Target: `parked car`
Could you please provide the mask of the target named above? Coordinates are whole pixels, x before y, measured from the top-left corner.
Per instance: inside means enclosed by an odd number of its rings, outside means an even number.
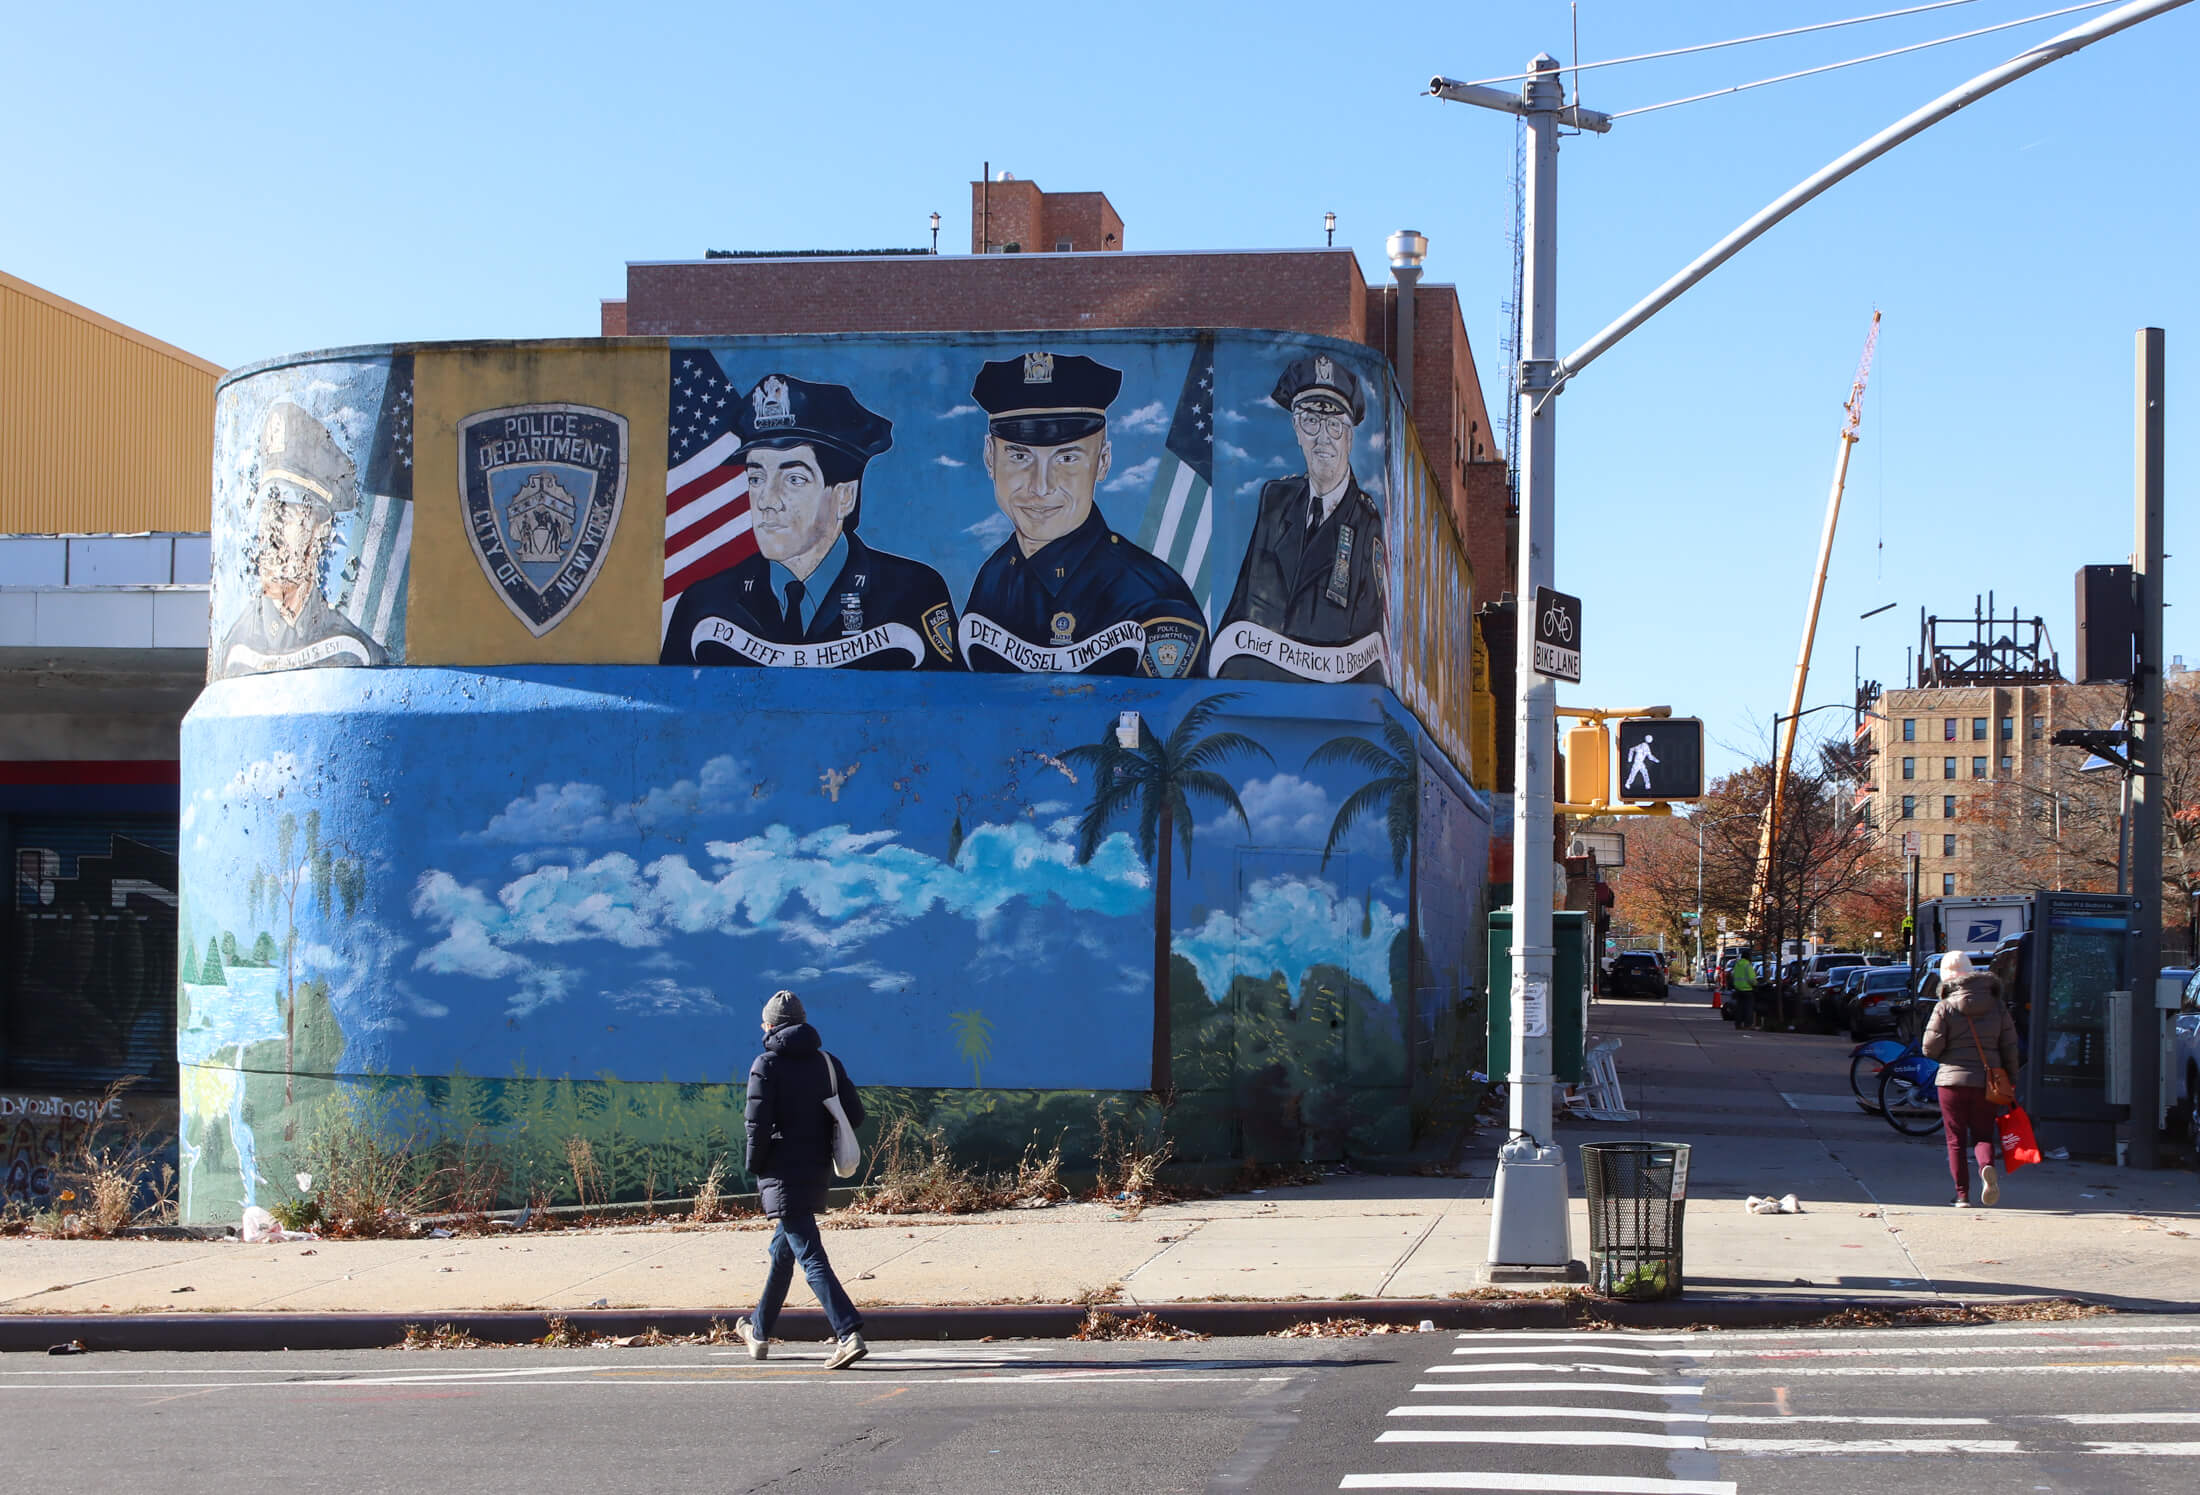
[[[1874,968],[1860,962],[1849,966],[1837,967],[1827,972],[1824,984],[1817,988],[1812,999],[1812,1007],[1819,1021],[1830,1029],[1845,1024],[1851,998],[1863,977]]]
[[[1823,952],[1795,964],[1806,999],[1815,998],[1818,991],[1824,987],[1831,972],[1843,968],[1865,964],[1865,956],[1858,952]]]
[[[2187,979],[2179,1009],[2173,1021],[2174,1071],[2181,1085],[2170,1106],[2170,1120],[2173,1130],[2181,1130],[2196,1149],[2200,1149],[2200,972]]]
[[[1606,979],[1606,994],[1612,997],[1639,996],[1665,1000],[1669,993],[1665,967],[1654,951],[1626,951],[1615,956]]]
[[[1907,967],[1867,968],[1850,996],[1845,1014],[1851,1039],[1860,1043],[1878,1034],[1895,1030],[1899,1013],[1911,1002],[1911,974]]]

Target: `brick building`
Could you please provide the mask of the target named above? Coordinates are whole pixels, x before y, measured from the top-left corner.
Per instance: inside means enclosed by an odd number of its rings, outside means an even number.
[[[1046,193],[1029,181],[972,182],[973,249],[1021,244],[1022,250],[962,256],[798,253],[628,263],[625,295],[602,302],[603,335],[674,336],[1194,327],[1262,328],[1336,336],[1379,349],[1398,367],[1405,361],[1396,340],[1398,285],[1366,283],[1350,248],[1123,253],[1123,223],[1103,193]],[[1412,373],[1414,427],[1467,548],[1478,599],[1487,602],[1512,589],[1513,519],[1503,452],[1494,432],[1454,285],[1423,282],[1414,289]]]

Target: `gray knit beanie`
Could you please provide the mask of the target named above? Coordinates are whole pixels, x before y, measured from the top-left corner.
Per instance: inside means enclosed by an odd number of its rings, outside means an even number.
[[[806,1021],[806,1013],[801,999],[791,990],[781,990],[774,993],[763,1008],[762,1019],[765,1025],[774,1029]]]

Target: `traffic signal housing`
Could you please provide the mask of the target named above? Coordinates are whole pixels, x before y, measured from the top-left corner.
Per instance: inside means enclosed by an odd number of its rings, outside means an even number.
[[[1618,801],[1692,801],[1703,797],[1704,732],[1701,718],[1625,718],[1618,723]]]
[[[1588,805],[1608,802],[1611,791],[1610,740],[1606,727],[1600,722],[1570,727],[1566,732],[1563,760],[1563,803],[1576,805]]]

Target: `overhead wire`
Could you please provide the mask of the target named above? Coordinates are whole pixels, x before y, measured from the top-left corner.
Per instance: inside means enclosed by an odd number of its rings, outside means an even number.
[[[1611,112],[1607,117],[1614,120],[1723,96],[1776,83],[1794,80],[1977,37],[2045,20],[2111,5],[2116,0],[2086,0],[2086,2],[1927,41],[1912,44],[1838,62],[1816,66],[1636,108]]]
[[[1686,55],[1922,13],[1976,2],[1972,0],[1932,0],[1928,3],[1900,9],[1812,24],[1766,33],[1582,64],[1578,60],[1559,71],[1576,73],[1601,68]],[[1523,81],[1541,74],[1516,73],[1471,81],[1469,87],[1512,81]]]

